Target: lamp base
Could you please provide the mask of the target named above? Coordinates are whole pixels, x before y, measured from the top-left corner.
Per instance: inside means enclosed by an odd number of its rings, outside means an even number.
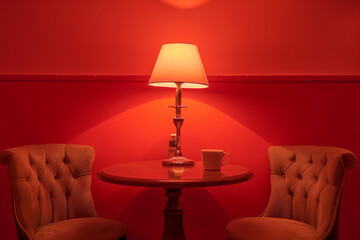
[[[174,157],[166,159],[165,158],[162,162],[162,165],[169,166],[191,166],[195,164],[194,160],[188,159],[182,156],[174,156]]]

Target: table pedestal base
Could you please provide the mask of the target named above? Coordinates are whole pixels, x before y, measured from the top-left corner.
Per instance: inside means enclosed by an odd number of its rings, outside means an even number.
[[[182,194],[181,188],[165,188],[166,192],[165,194],[168,198],[167,204],[164,213],[164,229],[163,233],[162,240],[185,240],[183,225],[183,214],[184,212],[181,205],[179,198]]]

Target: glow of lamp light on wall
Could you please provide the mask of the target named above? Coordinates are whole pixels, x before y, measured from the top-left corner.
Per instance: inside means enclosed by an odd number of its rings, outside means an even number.
[[[161,0],[161,1],[166,3],[172,6],[183,9],[188,9],[197,7],[202,5],[206,3],[211,0]]]

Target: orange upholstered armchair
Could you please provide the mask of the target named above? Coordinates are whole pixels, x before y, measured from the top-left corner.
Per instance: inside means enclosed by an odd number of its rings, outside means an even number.
[[[353,153],[347,150],[333,147],[307,146],[277,146],[269,148],[269,156],[271,172],[271,193],[268,204],[263,214],[259,217],[241,218],[233,220],[227,225],[226,230],[230,239],[235,240],[256,240],[260,239],[275,240],[323,240],[338,239],[338,222],[341,197],[345,176],[346,170],[355,167],[357,163],[357,159]]]
[[[94,159],[94,150],[91,146],[55,144],[47,144],[43,145],[32,145],[14,148],[6,150],[0,155],[0,162],[7,165],[10,180],[15,221],[18,233],[18,239],[29,239],[38,240],[43,239],[60,240],[87,240],[94,239],[109,240],[126,239],[127,226],[119,221],[99,217],[95,210],[90,188],[91,182],[91,171]]]

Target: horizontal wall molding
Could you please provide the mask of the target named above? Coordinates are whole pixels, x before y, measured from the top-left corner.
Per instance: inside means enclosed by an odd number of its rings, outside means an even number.
[[[358,75],[209,75],[207,79],[211,82],[360,82],[360,74]],[[147,82],[151,75],[26,75],[4,74],[0,74],[0,82],[9,81],[39,81],[74,82]]]

